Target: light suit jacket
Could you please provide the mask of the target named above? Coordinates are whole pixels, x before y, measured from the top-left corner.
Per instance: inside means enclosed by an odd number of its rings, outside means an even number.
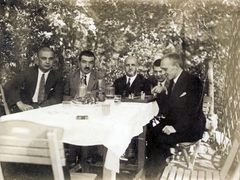
[[[80,77],[80,68],[79,70],[71,72],[69,74],[68,78],[65,80],[64,85],[64,91],[63,100],[66,101],[72,100],[78,92],[78,88],[81,80]],[[105,84],[106,84],[105,80],[103,79],[104,75],[100,73],[94,70],[93,70],[90,75],[90,76],[87,87],[87,91],[91,92],[94,97],[96,96],[96,93],[99,88],[99,85],[98,80],[102,79],[101,80],[101,87],[105,88]]]

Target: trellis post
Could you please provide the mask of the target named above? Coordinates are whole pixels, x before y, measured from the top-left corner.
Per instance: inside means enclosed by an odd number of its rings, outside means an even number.
[[[211,97],[211,104],[209,112],[209,116],[210,115],[214,114],[214,84],[213,69],[213,60],[211,59],[207,59],[206,62],[207,79],[208,81],[208,96]]]

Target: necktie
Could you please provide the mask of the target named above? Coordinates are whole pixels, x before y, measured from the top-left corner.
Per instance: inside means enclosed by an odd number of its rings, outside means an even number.
[[[84,84],[87,85],[87,81],[86,80],[87,76],[85,74],[84,77]]]
[[[173,80],[173,83],[171,91],[173,91],[173,90],[175,86],[175,82]]]
[[[38,104],[40,104],[44,101],[45,97],[45,74],[42,74],[42,76],[40,82],[39,88],[38,99]]]
[[[162,84],[159,80],[157,84],[158,86],[162,86]]]
[[[128,89],[130,86],[130,79],[129,77],[127,84],[126,83]]]
[[[171,79],[169,86],[168,91],[169,89],[169,93],[171,93],[173,91],[175,84],[176,83],[172,80]]]

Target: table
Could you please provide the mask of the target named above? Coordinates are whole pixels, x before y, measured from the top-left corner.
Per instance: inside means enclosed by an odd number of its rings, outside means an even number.
[[[158,107],[156,102],[144,103],[123,102],[118,105],[114,104],[113,100],[106,100],[110,102],[110,114],[106,116],[103,115],[102,110],[101,103],[91,105],[73,104],[75,103],[65,104],[59,104],[38,109],[7,115],[1,117],[0,121],[15,120],[26,120],[38,123],[62,128],[64,129],[63,142],[71,144],[84,146],[95,145],[103,145],[107,148],[107,152],[104,167],[103,179],[116,179],[116,172],[119,172],[120,161],[119,159],[126,149],[131,141],[132,137],[139,135],[143,130],[143,126],[147,124],[158,112]],[[76,120],[77,115],[88,115],[88,120]]]

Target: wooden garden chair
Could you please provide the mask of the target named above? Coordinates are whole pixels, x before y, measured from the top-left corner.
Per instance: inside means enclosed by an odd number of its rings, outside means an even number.
[[[10,112],[7,102],[6,102],[4,90],[1,84],[0,85],[0,93],[2,98],[2,102],[4,107],[5,113],[6,115],[10,114]]]
[[[183,142],[178,144],[179,149],[182,153],[186,163],[188,169],[193,169],[193,167],[195,163],[196,157],[198,153],[199,148],[201,143],[201,138],[199,141],[193,142]],[[211,97],[207,96],[204,96],[203,101],[203,112],[207,119],[207,117],[209,113],[211,104]],[[190,153],[189,150],[192,146],[193,148],[193,153]]]
[[[58,128],[39,124],[32,122],[20,120],[15,120],[11,121],[0,122],[0,162],[24,163],[31,164],[52,165],[53,175],[55,180],[64,180],[63,166],[65,166],[66,161],[63,143],[61,140],[64,132],[62,128]],[[96,175],[94,174],[74,173],[70,174],[71,180],[83,179],[84,180],[91,179],[95,179]],[[0,179],[4,180],[2,170],[0,167]]]
[[[220,172],[216,170],[216,171],[191,170],[182,168],[179,168],[175,166],[167,166],[164,170],[160,180],[201,180],[226,180],[224,179],[233,180],[239,180],[240,178],[240,124],[235,131],[235,132],[233,141],[232,146],[225,162],[224,163],[223,167],[221,168]]]

